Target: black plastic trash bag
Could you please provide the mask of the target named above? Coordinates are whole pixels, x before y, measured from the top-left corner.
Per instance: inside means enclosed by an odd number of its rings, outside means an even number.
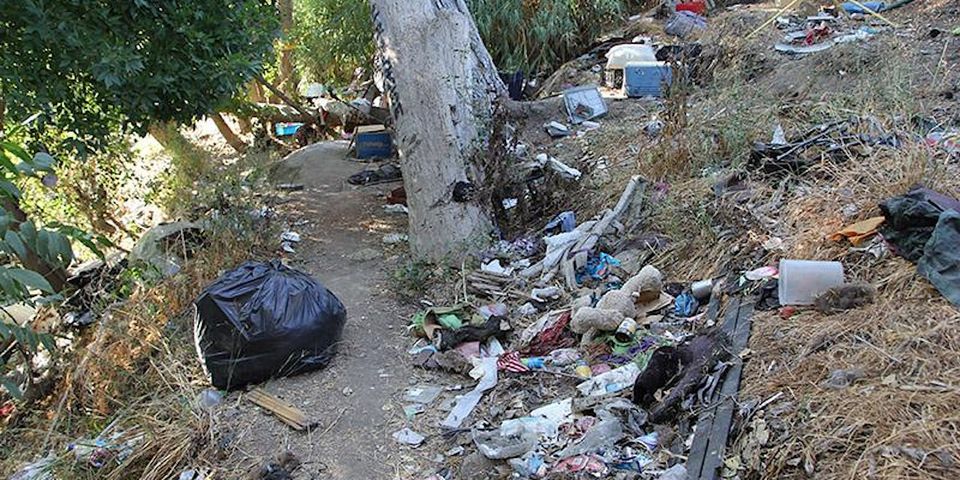
[[[264,381],[273,377],[292,375],[318,369],[326,365],[335,353],[346,318],[346,309],[337,297],[312,277],[274,261],[269,263],[248,262],[225,274],[205,289],[195,304],[195,340],[199,355],[208,376],[215,387],[226,390]]]
[[[885,225],[880,230],[886,241],[895,247],[895,253],[913,262],[917,262],[923,255],[925,247],[938,223],[942,213],[949,210],[960,211],[960,201],[921,186],[915,186],[907,194],[885,200],[880,204],[880,208],[886,220]]]
[[[930,281],[944,297],[956,306],[960,308],[960,214],[956,211],[950,210],[941,214],[937,225],[925,247],[924,254],[918,262],[918,272]]]

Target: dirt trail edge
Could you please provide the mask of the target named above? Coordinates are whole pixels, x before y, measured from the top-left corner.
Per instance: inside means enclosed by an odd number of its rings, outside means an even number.
[[[270,381],[260,387],[303,410],[319,426],[308,433],[296,432],[235,394],[228,397],[220,413],[221,426],[244,462],[267,463],[287,449],[304,464],[293,476],[297,479],[394,478],[399,459],[391,434],[403,423],[403,412],[396,400],[397,392],[407,385],[412,372],[404,360],[405,349],[400,333],[411,310],[400,306],[389,292],[388,278],[381,250],[381,237],[386,233],[405,230],[406,218],[387,216],[380,207],[378,192],[394,188],[396,184],[358,189],[345,183],[346,177],[362,169],[363,165],[346,160],[346,142],[325,142],[303,148],[284,159],[276,181],[302,183],[305,189],[291,194],[290,201],[278,206],[279,217],[303,238],[290,258],[290,264],[315,276],[341,299],[347,308],[348,318],[339,352],[328,368],[299,376]]]

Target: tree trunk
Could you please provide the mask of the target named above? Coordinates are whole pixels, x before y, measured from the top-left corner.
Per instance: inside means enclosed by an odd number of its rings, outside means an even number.
[[[225,119],[218,111],[210,115],[212,120],[227,143],[236,151],[241,154],[245,153],[248,145],[238,136],[233,131]]]
[[[378,50],[378,62],[395,121],[398,147],[409,209],[411,248],[416,257],[431,260],[454,258],[487,245],[490,241],[493,225],[489,195],[484,195],[484,159],[489,147],[502,148],[490,142],[496,104],[505,97],[506,90],[482,41],[464,0],[370,0]],[[461,195],[472,185],[481,192],[477,195]]]
[[[279,76],[281,80],[276,86],[289,94],[292,91],[286,86],[291,84],[295,95],[298,83],[296,76],[292,56],[294,45],[292,41],[292,34],[294,26],[294,9],[293,0],[279,0],[278,7],[281,23],[281,28],[283,37],[281,47],[280,69]]]

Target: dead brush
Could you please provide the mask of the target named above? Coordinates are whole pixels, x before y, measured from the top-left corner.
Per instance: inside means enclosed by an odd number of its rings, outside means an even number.
[[[837,315],[805,313],[784,320],[772,313],[756,316],[750,348],[759,353],[747,366],[743,398],[765,398],[782,391],[781,400],[769,406],[763,417],[768,425],[776,425],[764,461],[750,468],[765,478],[805,478],[804,463],[811,462],[816,474],[832,478],[954,478],[960,470],[958,462],[960,418],[954,405],[959,391],[955,379],[960,370],[960,315],[934,292],[920,292],[920,298],[902,298],[893,285],[881,289],[880,303]],[[830,389],[820,385],[832,372],[841,369],[864,369],[865,377],[845,389]],[[750,426],[745,426],[740,441],[746,443]],[[903,264],[900,269],[912,270],[912,266]]]
[[[18,438],[9,459],[30,459],[45,451],[62,452],[67,443],[79,438],[92,438],[101,433],[104,425],[111,424],[110,432],[118,433],[121,441],[134,439],[132,452],[120,463],[113,461],[96,470],[76,462],[70,453],[61,455],[56,467],[62,478],[150,479],[156,480],[176,478],[184,468],[210,465],[218,448],[209,415],[197,402],[204,380],[193,344],[191,305],[202,289],[225,270],[249,259],[263,258],[270,252],[262,247],[270,232],[244,227],[249,218],[243,210],[234,215],[226,215],[210,231],[207,243],[201,255],[186,263],[177,275],[152,286],[140,286],[126,301],[111,308],[76,350],[78,358],[67,370],[46,409],[28,421],[37,426],[12,430],[4,433]],[[20,465],[5,465],[12,469]]]

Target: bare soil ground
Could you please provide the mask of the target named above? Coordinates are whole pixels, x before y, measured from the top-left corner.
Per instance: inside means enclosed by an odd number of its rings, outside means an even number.
[[[386,233],[405,230],[406,217],[388,217],[380,207],[379,192],[398,186],[394,184],[359,189],[346,183],[348,176],[362,169],[365,165],[345,160],[347,145],[343,142],[315,144],[294,153],[282,162],[276,181],[303,183],[304,190],[290,194],[289,201],[278,208],[280,214],[303,239],[291,256],[291,264],[313,275],[338,296],[347,308],[348,318],[339,352],[329,367],[323,370],[267,383],[262,388],[301,409],[320,425],[310,433],[296,432],[235,394],[229,397],[220,412],[223,438],[234,440],[239,463],[266,463],[283,451],[293,452],[305,465],[295,473],[295,478],[367,479],[392,478],[397,460],[390,427],[404,414],[395,401],[397,391],[407,385],[410,369],[403,361],[405,346],[399,332],[404,326],[411,310],[399,304],[390,292],[384,257],[363,261],[346,258],[363,249],[381,250],[381,236]]]

